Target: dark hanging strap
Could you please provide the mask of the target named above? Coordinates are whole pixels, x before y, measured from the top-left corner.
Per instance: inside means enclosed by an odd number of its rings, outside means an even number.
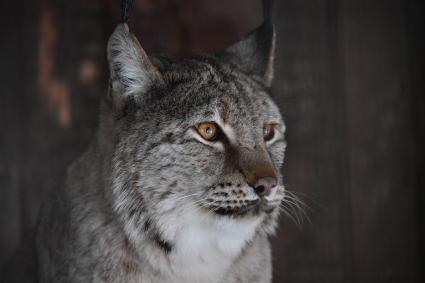
[[[272,19],[273,3],[275,1],[271,0],[264,0],[262,1],[263,7],[263,12],[264,22],[267,23],[272,23]]]
[[[132,6],[132,4],[133,0],[122,0],[121,5],[122,3],[122,20],[121,18],[122,23],[128,23],[129,21],[130,13]]]

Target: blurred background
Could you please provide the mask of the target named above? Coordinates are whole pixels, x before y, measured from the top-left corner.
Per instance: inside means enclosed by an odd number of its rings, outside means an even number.
[[[425,282],[425,224],[425,156],[424,25],[425,21],[424,0],[276,0],[274,15],[277,32],[276,67],[273,94],[286,120],[288,145],[286,162],[283,170],[288,189],[296,192],[311,209],[306,209],[310,220],[298,226],[288,217],[282,217],[277,236],[273,238],[274,282]],[[105,50],[107,39],[120,17],[120,0],[79,0],[67,1],[28,0],[24,1],[0,1],[1,40],[0,56],[0,266],[35,225],[41,200],[45,192],[62,184],[66,168],[87,146],[97,125],[99,100],[106,91],[108,74]],[[220,50],[239,39],[261,22],[261,0],[135,0],[131,27],[148,53],[168,53],[181,55]]]

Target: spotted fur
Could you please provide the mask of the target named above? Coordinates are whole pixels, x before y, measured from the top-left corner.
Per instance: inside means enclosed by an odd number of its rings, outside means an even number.
[[[283,163],[285,144],[284,137],[285,127],[278,109],[269,96],[268,87],[271,82],[274,33],[266,28],[268,43],[264,46],[249,37],[221,53],[180,58],[161,56],[149,58],[124,23],[116,28],[109,41],[108,53],[111,75],[111,86],[102,104],[99,129],[89,149],[69,169],[65,186],[52,193],[44,205],[38,232],[38,253],[40,282],[168,282],[172,283],[187,282],[271,282],[271,258],[268,237],[274,231],[284,191],[280,169]],[[248,175],[265,169],[276,171],[278,184],[266,198],[259,197],[247,180]],[[196,132],[196,124],[206,121],[215,122],[222,130],[226,139],[218,142],[207,142]],[[262,129],[265,123],[273,123],[277,129],[272,141],[264,142]],[[251,53],[257,66],[247,63],[249,58],[237,57],[239,50],[243,50],[243,57]],[[254,32],[255,39],[262,37]],[[258,52],[260,47],[267,50]]]

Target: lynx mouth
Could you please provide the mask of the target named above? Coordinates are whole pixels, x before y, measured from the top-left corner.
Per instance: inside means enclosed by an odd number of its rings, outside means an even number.
[[[214,204],[210,205],[208,209],[218,215],[222,215],[223,216],[227,215],[232,216],[243,216],[249,214],[258,214],[260,211],[261,203],[260,199],[255,199],[257,200],[252,200],[244,201],[243,204],[233,205],[226,205],[222,206]]]
[[[220,216],[242,217],[257,216],[261,214],[269,214],[276,210],[274,209],[279,206],[280,201],[277,201],[275,192],[269,196],[259,196],[255,190],[248,186],[243,186],[237,183],[235,187],[230,181],[229,183],[221,183],[215,186],[208,188],[207,195],[205,196],[201,196],[201,199],[197,201],[197,203],[203,211]]]

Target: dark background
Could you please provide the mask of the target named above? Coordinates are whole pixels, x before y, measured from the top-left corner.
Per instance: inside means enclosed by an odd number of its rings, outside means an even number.
[[[278,235],[273,239],[274,269],[274,282],[424,282],[425,161],[424,20],[424,0],[276,0],[274,15],[277,32],[276,74],[273,88],[276,101],[280,105],[287,124],[288,149],[284,173],[288,189],[297,192],[311,208],[308,212],[311,222],[306,221],[299,229],[288,217],[282,217]],[[44,192],[61,185],[67,167],[87,146],[96,126],[99,100],[106,90],[108,73],[105,57],[106,40],[119,20],[119,0],[19,1],[0,1],[0,265],[4,262],[36,222],[39,205]],[[261,0],[232,0],[135,0],[131,26],[147,52],[166,52],[179,55],[205,51],[216,51],[237,40],[261,22]]]

